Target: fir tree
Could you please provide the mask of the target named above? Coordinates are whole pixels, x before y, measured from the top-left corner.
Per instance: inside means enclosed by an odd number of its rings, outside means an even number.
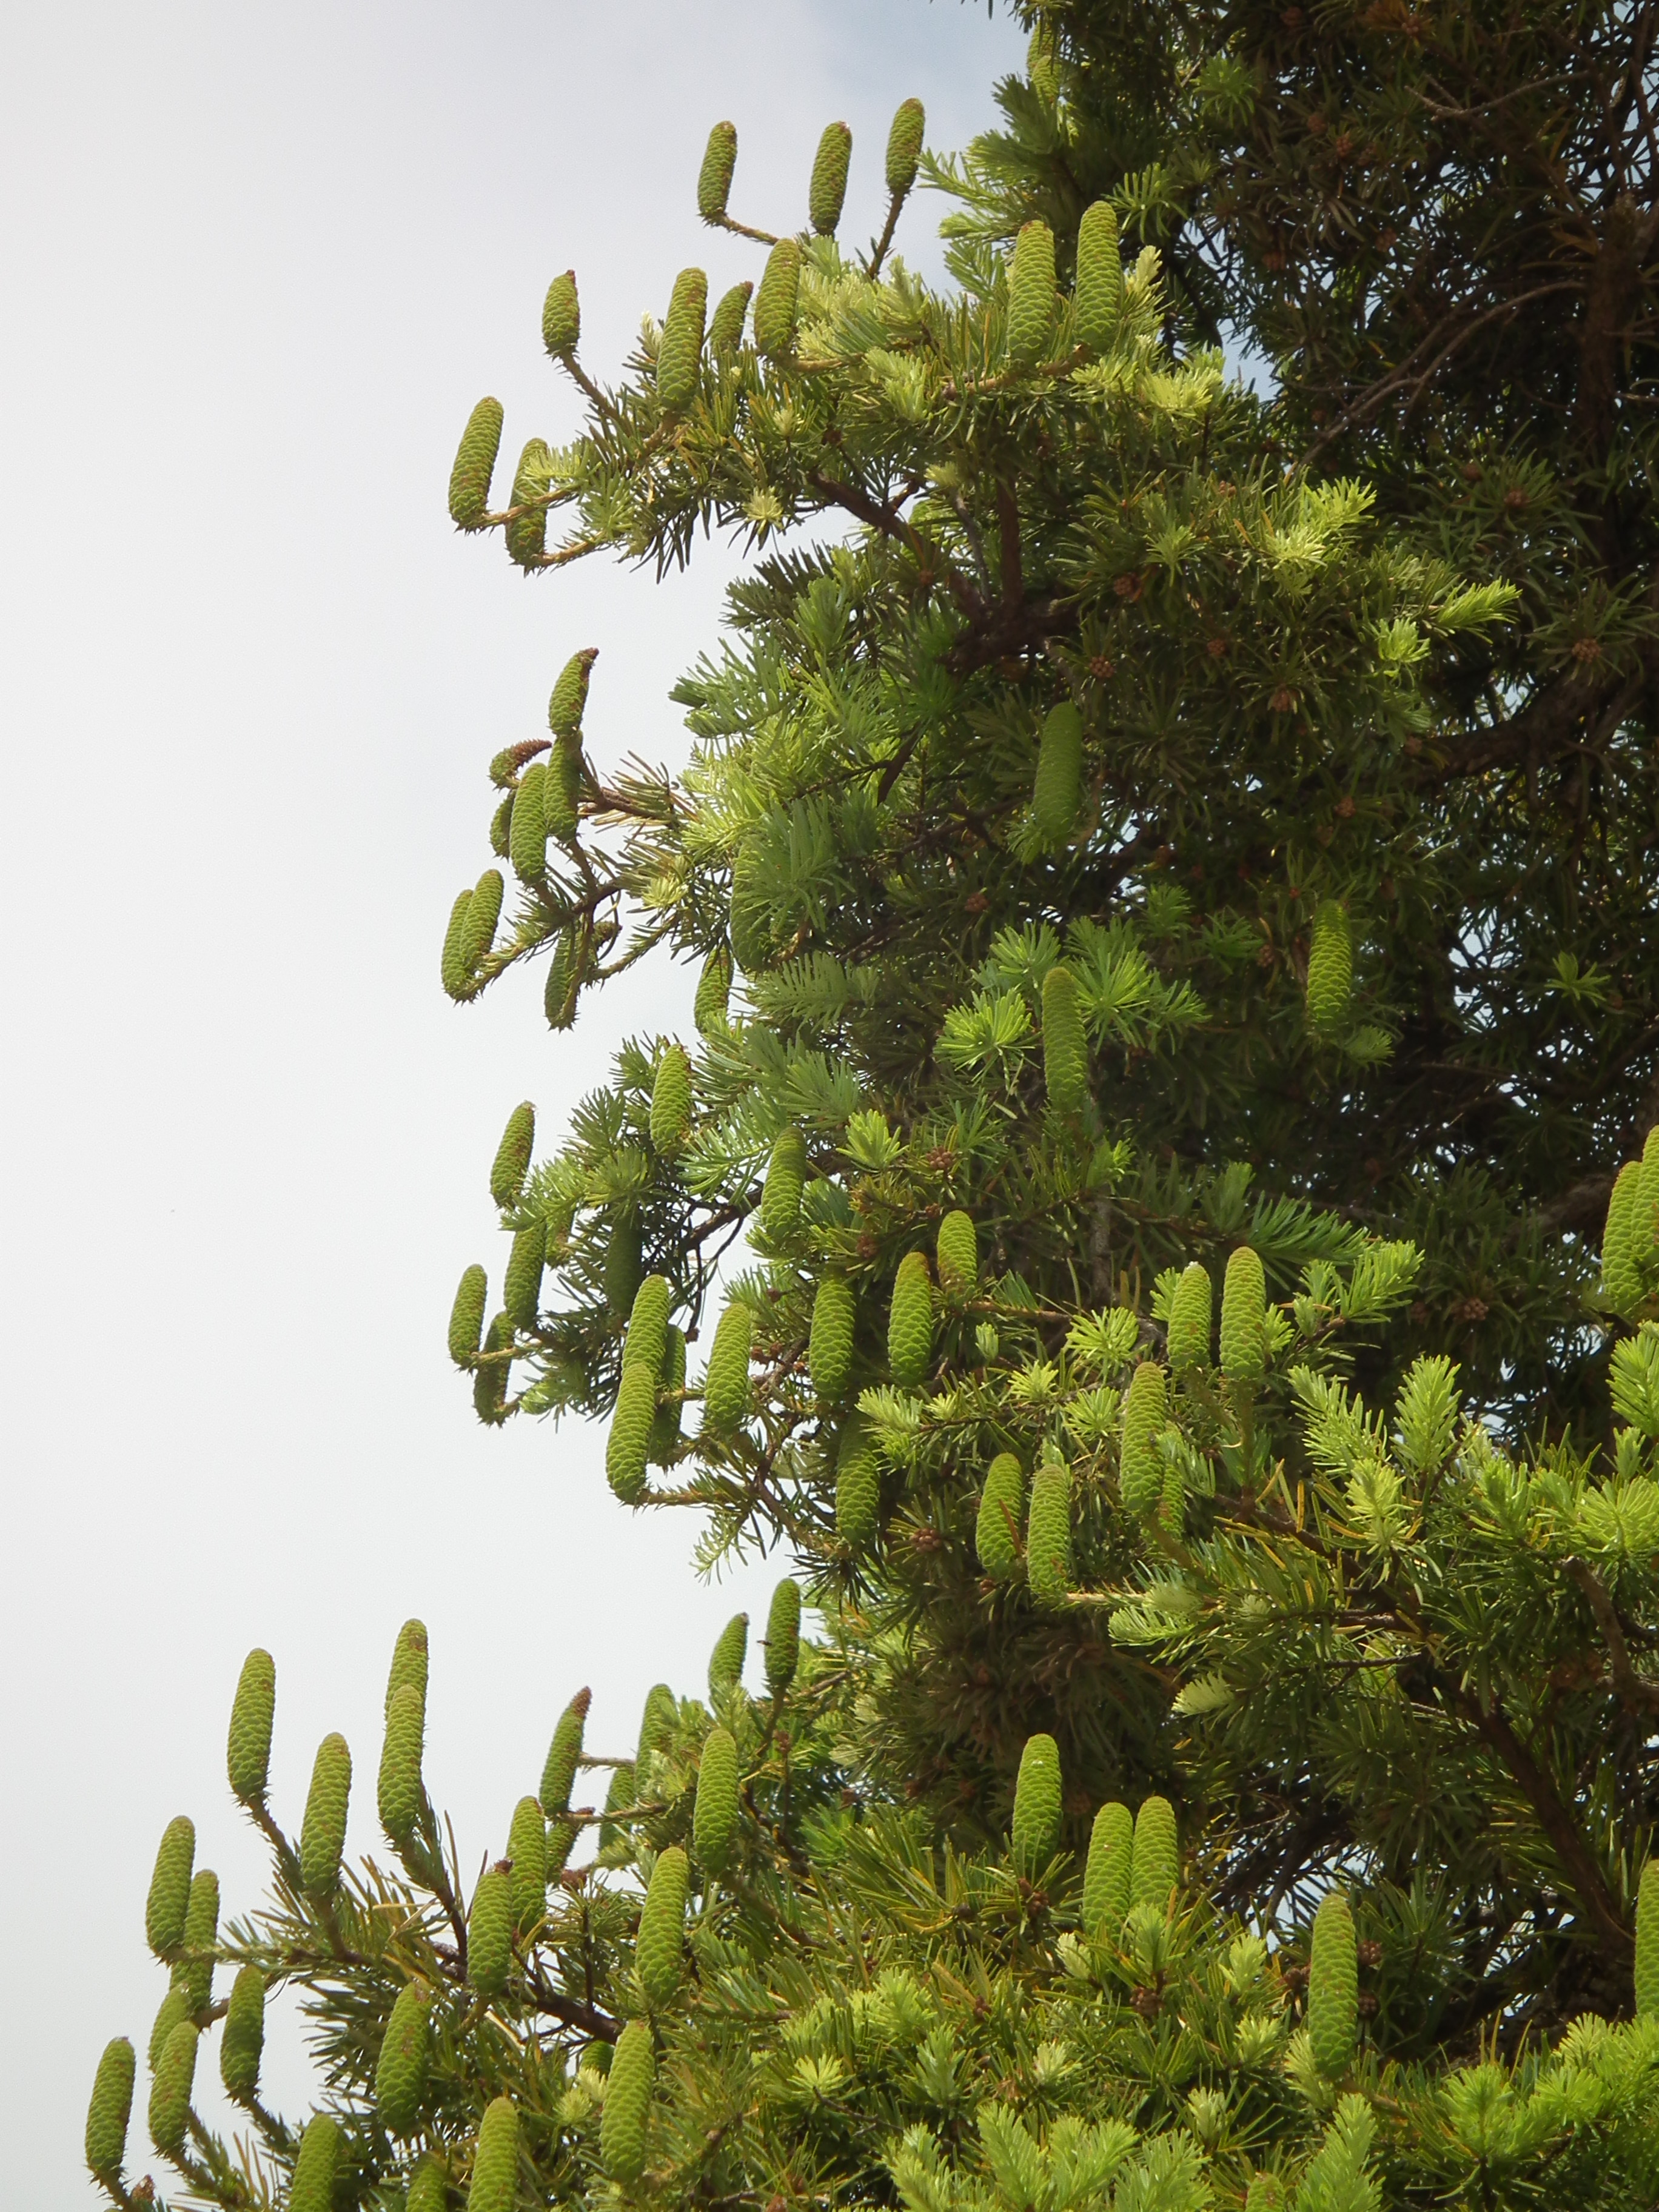
[[[1006,125],[951,162],[925,156],[916,102],[894,118],[883,234],[860,252],[836,239],[850,143],[831,125],[811,164],[810,234],[744,224],[736,132],[717,125],[696,191],[702,218],[757,241],[755,282],[714,306],[693,269],[613,385],[582,361],[577,277],[554,279],[543,334],[589,410],[568,448],[531,439],[495,508],[498,406],[475,409],[451,480],[452,517],[537,571],[608,550],[667,567],[712,526],[754,550],[723,639],[678,689],[696,746],[683,778],[610,757],[595,655],[565,659],[540,739],[491,761],[493,866],[454,901],[441,972],[457,1000],[539,962],[549,1024],[656,947],[696,968],[696,1036],[635,1040],[548,1155],[517,1107],[489,1178],[505,1237],[501,1297],[469,1267],[448,1334],[483,1419],[599,1415],[622,1505],[693,1507],[704,1559],[754,1538],[789,1549],[823,1631],[802,1641],[793,1579],[768,1621],[763,1694],[742,1685],[743,1632],[721,1637],[706,1704],[653,1691],[636,1746],[584,1749],[585,1692],[560,1720],[538,1798],[503,1785],[501,1861],[466,1894],[422,1779],[426,1634],[412,1623],[394,1657],[379,1793],[392,1858],[341,1866],[349,1753],[328,1740],[297,1843],[266,1802],[271,1666],[252,1657],[231,1722],[232,1784],[272,1844],[274,1901],[222,1929],[169,1829],[150,1939],[173,1974],[152,2039],[154,2139],[207,2202],[351,2203],[902,2201],[913,2212],[1645,2203],[1656,2185],[1653,1713],[1659,1704],[1659,1136],[1649,1140],[1659,977],[1642,947],[1655,811],[1646,442],[1648,50],[1644,12],[1134,9],[1079,3],[1034,12],[1028,70],[999,90]],[[259,2103],[263,2002],[287,1987],[309,2006],[329,2100],[303,2128]],[[951,191],[949,289],[932,291],[893,252],[917,176]],[[197,2038],[224,2014],[223,2074],[253,2133],[228,2148],[190,2111]],[[94,2095],[88,2159],[118,2204],[130,2063],[112,2044]],[[1271,397],[1227,380],[1218,341],[1237,335],[1273,362]],[[835,517],[844,542],[804,553],[788,531]]]

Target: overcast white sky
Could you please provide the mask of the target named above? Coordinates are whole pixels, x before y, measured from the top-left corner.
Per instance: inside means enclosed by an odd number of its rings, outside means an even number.
[[[437,955],[450,897],[486,863],[489,754],[539,726],[552,674],[578,645],[602,648],[587,726],[597,757],[684,752],[668,684],[714,633],[726,556],[661,588],[617,568],[520,581],[498,551],[450,532],[442,495],[459,429],[483,391],[507,403],[507,447],[569,432],[574,410],[538,346],[539,301],[552,272],[578,268],[589,360],[609,367],[687,261],[727,284],[757,257],[696,225],[693,183],[708,126],[729,115],[742,137],[734,210],[781,228],[800,222],[816,135],[838,116],[855,131],[850,233],[875,227],[886,121],[902,96],[926,100],[931,145],[955,146],[990,118],[989,85],[1020,50],[1012,26],[951,0],[732,0],[691,11],[655,1],[119,5],[11,8],[0,28],[0,170],[4,185],[0,857],[5,966],[0,1446],[4,1511],[0,1839],[8,1923],[0,2091],[6,2201],[43,2209],[88,2202],[79,2138],[96,2052],[118,2031],[143,2044],[166,1979],[143,1949],[143,1894],[165,1820],[188,1809],[234,1911],[256,1905],[263,1867],[223,1784],[223,1725],[240,1659],[258,1641],[278,1657],[277,1808],[296,1823],[316,1741],[340,1727],[358,1761],[354,1842],[371,1846],[380,1698],[395,1627],[418,1612],[434,1638],[428,1776],[471,1861],[501,1841],[564,1699],[592,1683],[597,1749],[629,1743],[651,1680],[697,1689],[713,1636],[738,1603],[763,1607],[778,1566],[708,1589],[690,1575],[689,1522],[627,1517],[606,1492],[599,1435],[530,1424],[485,1435],[441,1352],[453,1280],[474,1256],[500,1271],[487,1169],[507,1109],[533,1096],[549,1144],[623,1032],[672,1025],[682,1002],[672,976],[646,977],[559,1040],[541,1024],[536,981],[457,1012],[437,989]],[[297,2102],[307,2075],[295,2037],[277,2036],[270,2071]],[[939,204],[919,200],[901,242],[926,263]]]

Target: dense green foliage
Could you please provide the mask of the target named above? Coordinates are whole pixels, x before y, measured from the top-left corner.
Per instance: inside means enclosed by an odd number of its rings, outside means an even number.
[[[455,462],[451,515],[535,571],[608,550],[665,568],[717,528],[753,548],[723,640],[678,687],[695,749],[681,776],[606,758],[603,668],[574,651],[553,685],[548,732],[493,759],[492,864],[451,908],[441,974],[459,1002],[534,963],[555,1032],[607,978],[654,951],[696,967],[696,1035],[633,1041],[552,1151],[514,1107],[488,1179],[504,1236],[499,1299],[470,1266],[448,1330],[482,1420],[599,1414],[620,1506],[691,1506],[702,1552],[782,1545],[806,1587],[779,1585],[755,1697],[737,1624],[716,1649],[707,1705],[653,1691],[635,1747],[586,1760],[580,1696],[470,1898],[423,1790],[425,1632],[411,1623],[392,1667],[378,1805],[398,1865],[340,1866],[350,1754],[328,1740],[295,1844],[265,1807],[272,1680],[256,1654],[232,1718],[232,1784],[272,1840],[276,1902],[218,1937],[185,1823],[163,1844],[149,1932],[174,1978],[153,2039],[152,2134],[209,2201],[388,2205],[634,2196],[718,2204],[902,2202],[914,2212],[1410,2203],[1632,2205],[1654,2192],[1659,1565],[1659,969],[1644,945],[1658,809],[1649,479],[1650,31],[1645,10],[1134,8],[1085,0],[1036,11],[1027,73],[999,88],[1005,124],[952,163],[924,156],[915,102],[894,118],[884,234],[860,255],[837,241],[849,143],[825,131],[798,237],[739,225],[735,132],[714,130],[697,208],[766,249],[754,282],[713,305],[692,269],[613,387],[583,365],[576,278],[554,280],[543,337],[589,407],[571,447],[525,446],[504,508],[490,507],[502,410],[481,402]],[[307,1993],[329,2099],[304,2138],[258,2104],[254,1996],[287,1983]],[[239,1966],[223,2060],[255,2131],[240,2158],[186,2113],[214,1957]],[[917,177],[948,190],[949,289],[930,290],[892,252]],[[88,2156],[115,2197],[109,2116],[131,2070],[115,2056],[95,2097]],[[1224,373],[1223,339],[1272,364],[1262,397]],[[604,1804],[571,1807],[589,1765],[610,1770]],[[831,517],[842,540],[804,551],[789,532]]]

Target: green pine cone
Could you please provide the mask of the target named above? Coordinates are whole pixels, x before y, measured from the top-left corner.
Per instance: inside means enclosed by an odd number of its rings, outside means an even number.
[[[1154,1363],[1144,1361],[1138,1365],[1132,1378],[1123,1404],[1120,1450],[1120,1493],[1126,1510],[1142,1515],[1155,1510],[1163,1495],[1164,1463],[1155,1443],[1167,1419],[1167,1397],[1164,1371]]]
[[[720,1633],[709,1656],[708,1677],[711,1697],[718,1699],[721,1693],[739,1682],[746,1659],[749,1618],[746,1612],[735,1614]]]
[[[485,526],[491,483],[504,421],[504,410],[499,400],[488,396],[475,405],[463,434],[452,471],[448,494],[449,513],[458,529],[475,532]]]
[[[708,283],[705,271],[696,268],[683,270],[676,280],[659,341],[656,372],[657,394],[666,416],[683,414],[696,397],[705,328]]]
[[[1638,1241],[1641,1260],[1648,1262],[1659,1247],[1659,1124],[1650,1131],[1644,1142],[1641,1161],[1637,1217]]]
[[[1659,1857],[1645,1864],[1638,1886],[1636,1927],[1634,1974],[1635,2011],[1638,2019],[1659,2014]]]
[[[1348,1901],[1340,1890],[1326,1893],[1316,1914],[1311,1939],[1307,2005],[1307,2023],[1310,2050],[1316,2066],[1327,2079],[1340,2079],[1351,2068],[1358,2048],[1358,1960],[1356,1931]]]
[[[1042,988],[1042,1038],[1045,1086],[1049,1104],[1058,1114],[1069,1115],[1081,1111],[1090,1098],[1090,1063],[1088,1044],[1075,975],[1062,963],[1056,963],[1044,977]]]
[[[210,1869],[197,1872],[191,1881],[183,1943],[184,1956],[174,1968],[174,1981],[183,1992],[191,2015],[204,2012],[212,2002],[213,1949],[216,1942],[220,1895],[218,1878]]]
[[[592,665],[598,656],[598,648],[584,648],[572,656],[564,665],[550,697],[548,720],[552,735],[560,740],[579,738],[590,685]]]
[[[613,1218],[604,1264],[603,1285],[605,1304],[611,1316],[619,1322],[629,1314],[641,1282],[642,1271],[641,1229],[638,1215],[624,1212]]]
[[[1258,2172],[1250,2179],[1246,2195],[1244,2212],[1284,2212],[1284,2183],[1278,2175],[1268,2172]]]
[[[936,1252],[939,1285],[948,1298],[958,1303],[972,1296],[978,1286],[979,1266],[976,1232],[971,1216],[959,1209],[945,1213],[940,1222],[937,1236]]]
[[[1224,1279],[1220,1324],[1220,1365],[1228,1382],[1251,1392],[1261,1383],[1266,1369],[1266,1278],[1261,1260],[1252,1249],[1241,1245],[1230,1255]]]
[[[480,1365],[474,1377],[473,1399],[476,1416],[487,1425],[497,1425],[506,1419],[505,1402],[509,1383],[510,1362],[494,1361]],[[493,1317],[486,1331],[482,1349],[485,1354],[510,1350],[515,1341],[515,1334],[509,1316],[502,1310]]]
[[[1117,218],[1109,202],[1097,201],[1084,212],[1078,235],[1073,325],[1078,343],[1097,355],[1109,350],[1116,334],[1121,308],[1122,277]]]
[[[875,1540],[880,1525],[880,1472],[875,1452],[865,1424],[855,1415],[842,1430],[836,1448],[835,1510],[837,1537],[854,1553],[866,1551]]]
[[[239,2103],[250,2103],[257,2094],[264,2042],[265,1984],[258,1969],[251,1965],[241,1967],[233,1983],[222,2033],[220,2061],[222,2080],[228,2094]]]
[[[519,2116],[508,2095],[501,2095],[489,2103],[480,2124],[473,2160],[472,2176],[467,2199],[467,2212],[511,2212],[517,2197],[520,2150]]]
[[[591,1691],[585,1687],[572,1698],[556,1724],[545,1761],[538,1796],[544,1812],[550,1816],[568,1811],[582,1751],[586,1718],[591,1705]]]
[[[1621,1167],[1613,1182],[1601,1243],[1601,1293],[1604,1303],[1616,1313],[1626,1313],[1640,1301],[1644,1289],[1641,1264],[1644,1250],[1640,1215],[1644,1170],[1640,1163],[1630,1162]]]
[[[543,307],[542,334],[545,349],[552,358],[562,360],[574,355],[579,344],[580,331],[580,301],[574,270],[556,276],[549,286]]]
[[[271,1654],[257,1647],[245,1659],[234,1697],[227,1743],[227,1769],[232,1793],[246,1805],[263,1804],[266,1793],[274,1720],[276,1671]]]
[[[885,152],[885,181],[889,194],[898,200],[906,198],[915,183],[922,149],[925,130],[925,110],[921,100],[912,97],[902,101],[893,117]]]
[[[741,345],[750,303],[754,289],[752,283],[744,281],[729,289],[717,303],[709,322],[708,345],[711,356],[729,356]]]
[[[574,1024],[580,981],[574,933],[568,928],[558,934],[549,964],[544,994],[544,1013],[550,1027],[556,1030],[569,1029]]]
[[[675,1462],[680,1443],[684,1393],[686,1381],[687,1350],[684,1331],[671,1323],[666,1331],[663,1360],[659,1373],[659,1402],[653,1420],[647,1443],[647,1462],[652,1465],[667,1467]]]
[[[86,2162],[92,2173],[102,2180],[118,2179],[123,2164],[136,2075],[136,2055],[131,2042],[118,2037],[107,2044],[99,2063],[87,2117],[84,2141]]]
[[[320,1898],[331,1895],[337,1882],[346,1829],[351,1777],[350,1754],[343,1736],[332,1732],[319,1746],[302,1821],[299,1855],[302,1886],[309,1896]]]
[[[606,2082],[600,2126],[600,2161],[607,2179],[625,2187],[638,2182],[644,2170],[650,2107],[654,2084],[655,2060],[651,2030],[645,2021],[635,2020],[625,2026],[617,2045]]]
[[[539,1310],[541,1285],[545,1260],[546,1222],[539,1218],[514,1232],[503,1280],[503,1309],[517,1328],[529,1333],[535,1329]]]
[[[1050,709],[1042,725],[1032,797],[1032,815],[1046,844],[1052,849],[1066,844],[1075,830],[1082,805],[1084,744],[1082,716],[1073,702],[1065,699]]]
[[[996,1455],[988,1469],[980,1499],[975,1529],[976,1557],[984,1573],[994,1579],[1006,1580],[1015,1573],[1020,1559],[1020,1532],[1024,1511],[1024,1474],[1018,1457],[1009,1451]]]
[[[671,1749],[678,1723],[678,1705],[672,1689],[665,1682],[659,1682],[648,1691],[642,1712],[636,1753],[637,1762],[642,1764],[650,1755]]]
[[[456,896],[447,927],[441,962],[441,980],[443,989],[453,1000],[463,1000],[469,994],[471,972],[465,960],[465,949],[473,892],[469,887]]]
[[[538,760],[526,769],[513,801],[508,825],[508,859],[520,882],[532,884],[541,882],[545,872],[547,828],[544,807],[544,790],[548,780],[548,767]]]
[[[492,951],[504,893],[504,879],[500,872],[493,868],[484,872],[471,893],[462,925],[459,953],[467,978],[474,977],[481,963]]]
[[[800,1130],[787,1127],[775,1140],[763,1186],[760,1208],[760,1224],[764,1233],[775,1244],[789,1237],[799,1225],[800,1201],[807,1169],[806,1146]]]
[[[1306,1009],[1309,1026],[1316,1036],[1328,1039],[1337,1037],[1346,1025],[1352,987],[1352,948],[1347,909],[1339,901],[1322,899],[1314,919],[1307,969]]]
[[[759,884],[762,866],[753,839],[740,840],[733,856],[728,918],[730,947],[738,966],[748,976],[761,974],[769,968],[775,957],[770,907]]]
[[[798,1583],[787,1577],[776,1585],[769,1607],[765,1643],[765,1677],[768,1691],[775,1700],[784,1696],[795,1679],[799,1657],[800,1595]]]
[[[519,1800],[510,1825],[507,1845],[514,1925],[520,1935],[527,1935],[539,1925],[545,1913],[547,1880],[547,1824],[538,1798],[527,1796]]]
[[[641,1986],[653,2011],[669,2006],[679,1989],[684,1972],[684,1917],[689,1875],[688,1860],[684,1850],[672,1845],[658,1854],[641,1913],[635,1950],[635,1963]]]
[[[895,1382],[908,1388],[922,1382],[931,1364],[933,1345],[934,1317],[933,1291],[925,1255],[914,1251],[902,1257],[896,1275],[890,1309],[888,1333],[889,1366]]]
[[[148,2117],[150,2138],[157,2152],[174,2158],[183,2150],[189,2113],[199,2031],[189,2019],[180,2019],[172,2028],[158,2057],[149,2094]]]
[[[701,975],[695,1000],[694,1019],[698,1031],[704,1036],[717,1036],[727,1029],[727,1009],[732,971],[731,953],[724,945],[715,947],[707,957]]]
[[[720,225],[726,217],[738,149],[738,136],[735,125],[729,121],[717,123],[710,131],[697,182],[697,208],[702,222],[712,226]]]
[[[406,1984],[395,1999],[381,2044],[375,2075],[375,2102],[380,2124],[393,2136],[411,2134],[418,2123],[427,2080],[430,2026],[430,1989],[424,1981],[417,1978]]]
[[[815,155],[809,190],[809,219],[815,232],[821,236],[833,236],[838,225],[843,206],[850,162],[853,134],[844,122],[836,122],[824,128]]]
[[[1060,99],[1060,75],[1052,29],[1047,23],[1039,21],[1031,33],[1028,45],[1027,73],[1033,88],[1045,104],[1052,108]]]
[[[1182,1468],[1178,1462],[1170,1461],[1164,1465],[1157,1510],[1160,1523],[1171,1536],[1178,1540],[1184,1533],[1186,1510],[1186,1482]]]
[[[651,1144],[664,1158],[674,1157],[683,1146],[690,1124],[692,1108],[692,1081],[690,1058],[683,1047],[675,1042],[664,1049],[654,1076],[650,1113]]]
[[[739,1766],[736,1741],[726,1729],[716,1726],[704,1741],[700,1759],[693,1819],[692,1849],[699,1866],[716,1873],[728,1865],[737,1830],[739,1810]]]
[[[408,1844],[414,1834],[424,1802],[422,1768],[424,1726],[424,1699],[413,1681],[404,1681],[394,1692],[386,1709],[385,1734],[377,1784],[377,1807],[383,1828],[392,1843],[400,1848]]]
[[[1177,1826],[1170,1802],[1158,1795],[1144,1800],[1136,1816],[1131,1873],[1130,1906],[1146,1906],[1158,1912],[1164,1912],[1179,1882],[1180,1865]]]
[[[793,351],[799,301],[800,246],[794,238],[784,238],[772,248],[754,302],[753,334],[756,348],[765,358],[785,361]]]
[[[389,1714],[393,1698],[405,1684],[414,1686],[424,1711],[428,1685],[429,1662],[429,1639],[425,1623],[413,1617],[402,1625],[396,1639],[383,1701],[383,1712]]]
[[[1208,1271],[1200,1262],[1188,1263],[1177,1283],[1171,1303],[1167,1328],[1167,1351],[1170,1369],[1178,1374],[1210,1364],[1212,1307],[1212,1285]]]
[[[183,1942],[189,1905],[195,1844],[194,1825],[187,1816],[179,1815],[168,1824],[159,1846],[146,1905],[146,1935],[150,1949],[159,1960],[172,1960]]]
[[[1058,1610],[1066,1607],[1073,1580],[1071,1522],[1072,1480],[1068,1467],[1051,1460],[1038,1468],[1031,1486],[1026,1533],[1027,1578],[1034,1600],[1045,1609]]]
[[[656,1407],[657,1376],[654,1370],[641,1361],[623,1368],[612,1415],[606,1448],[606,1475],[612,1492],[623,1504],[634,1505],[644,1496],[647,1486],[647,1455]]]
[[[448,1329],[448,1349],[451,1358],[458,1367],[469,1368],[475,1363],[481,1345],[488,1287],[485,1270],[476,1263],[465,1270],[453,1300]]]
[[[540,793],[545,834],[566,847],[574,846],[579,836],[583,755],[579,734],[560,737],[550,750]]]
[[[1084,1930],[1091,1938],[1116,1941],[1128,1908],[1132,1882],[1133,1820],[1126,1805],[1113,1801],[1099,1808],[1092,1826],[1083,1885],[1081,1914]]]
[[[489,841],[492,850],[498,858],[508,859],[511,849],[511,826],[514,793],[510,791],[501,799],[491,818]]]
[[[340,2129],[333,2118],[326,2113],[317,2113],[307,2124],[296,2157],[288,2198],[288,2212],[331,2212],[340,2151]]]
[[[748,1418],[750,1405],[750,1368],[754,1316],[747,1305],[735,1300],[727,1304],[718,1322],[705,1373],[703,1429],[711,1437],[732,1433]]]
[[[840,1275],[826,1275],[820,1281],[815,1293],[808,1342],[808,1368],[813,1389],[821,1403],[833,1405],[843,1396],[851,1376],[856,1317],[856,1298],[851,1285]]]
[[[1036,1734],[1029,1738],[1023,1751],[1017,1780],[1012,1824],[1011,1856],[1015,1872],[1033,1881],[1053,1857],[1060,1844],[1062,1811],[1061,1776],[1058,1747],[1052,1735]]]
[[[486,1996],[498,1996],[505,1990],[511,1966],[514,1916],[512,1889],[509,1875],[494,1866],[481,1875],[475,1889],[468,1917],[467,1977],[471,1988]]]
[[[161,2055],[173,2028],[191,2017],[187,1997],[182,1989],[173,1984],[164,1997],[154,2021],[147,2048],[148,2063],[153,2075],[160,2064]]]
[[[447,2169],[442,2159],[435,2154],[429,2154],[422,2159],[410,2182],[404,2212],[447,2212],[449,2199]]]
[[[633,1300],[622,1354],[623,1370],[636,1365],[644,1366],[654,1378],[662,1367],[666,1346],[672,1289],[666,1279],[659,1274],[650,1274],[641,1282]]]
[[[528,1100],[516,1107],[508,1118],[493,1163],[489,1187],[495,1203],[504,1210],[515,1206],[521,1196],[533,1150],[535,1130],[535,1108]]]
[[[1053,325],[1055,303],[1055,259],[1054,234],[1046,223],[1034,219],[1023,224],[1015,242],[1008,278],[1008,350],[1011,362],[1019,368],[1033,368],[1045,357]]]
[[[544,439],[533,438],[522,449],[510,495],[510,518],[504,526],[504,540],[509,556],[520,566],[527,569],[538,566],[544,556],[547,524],[545,498],[551,477],[552,455]]]

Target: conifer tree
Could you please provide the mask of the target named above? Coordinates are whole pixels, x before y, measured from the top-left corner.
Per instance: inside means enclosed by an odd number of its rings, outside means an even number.
[[[469,1891],[423,1777],[427,1635],[411,1622],[393,1654],[378,1795],[390,1857],[342,1863],[351,1753],[326,1739],[295,1840],[266,1797],[275,1672],[252,1654],[231,1715],[231,1786],[272,1847],[273,1900],[227,1924],[182,1814],[161,1840],[147,1931],[171,1978],[149,2040],[151,2135],[198,2198],[225,2205],[901,2202],[912,2212],[1638,2204],[1659,2185],[1656,1709],[1659,1707],[1659,968],[1644,945],[1656,806],[1647,413],[1651,77],[1647,10],[1073,5],[1032,9],[1027,69],[998,90],[1005,123],[954,161],[927,156],[916,101],[894,118],[882,234],[862,250],[839,237],[853,144],[840,123],[803,154],[799,233],[745,223],[737,131],[717,124],[694,191],[697,214],[757,243],[754,279],[714,306],[693,267],[613,384],[582,358],[578,276],[555,276],[542,332],[588,410],[570,447],[530,438],[497,507],[498,404],[474,409],[451,478],[451,517],[534,573],[607,550],[667,566],[710,524],[751,549],[721,640],[677,689],[696,746],[681,777],[613,756],[596,655],[564,640],[542,738],[508,738],[489,763],[489,865],[450,908],[440,976],[459,1002],[532,966],[555,1032],[614,974],[663,951],[696,975],[692,1026],[629,1043],[559,1141],[516,1105],[488,1176],[503,1242],[461,1275],[447,1340],[483,1419],[602,1418],[617,1511],[693,1508],[703,1559],[756,1539],[791,1556],[753,1664],[740,1615],[710,1659],[708,1701],[653,1690],[635,1743],[589,1749],[582,1691],[558,1720],[538,1796],[503,1781],[499,1848]],[[328,2095],[303,2123],[268,2112],[258,2090],[266,1999],[306,2003]],[[93,2092],[88,2162],[121,2206],[132,2047],[112,2042]],[[894,250],[917,180],[950,192],[948,286],[925,286]],[[223,2018],[222,2075],[252,2133],[228,2147],[191,2106],[198,2042]],[[1228,378],[1224,335],[1267,359],[1268,394]]]

